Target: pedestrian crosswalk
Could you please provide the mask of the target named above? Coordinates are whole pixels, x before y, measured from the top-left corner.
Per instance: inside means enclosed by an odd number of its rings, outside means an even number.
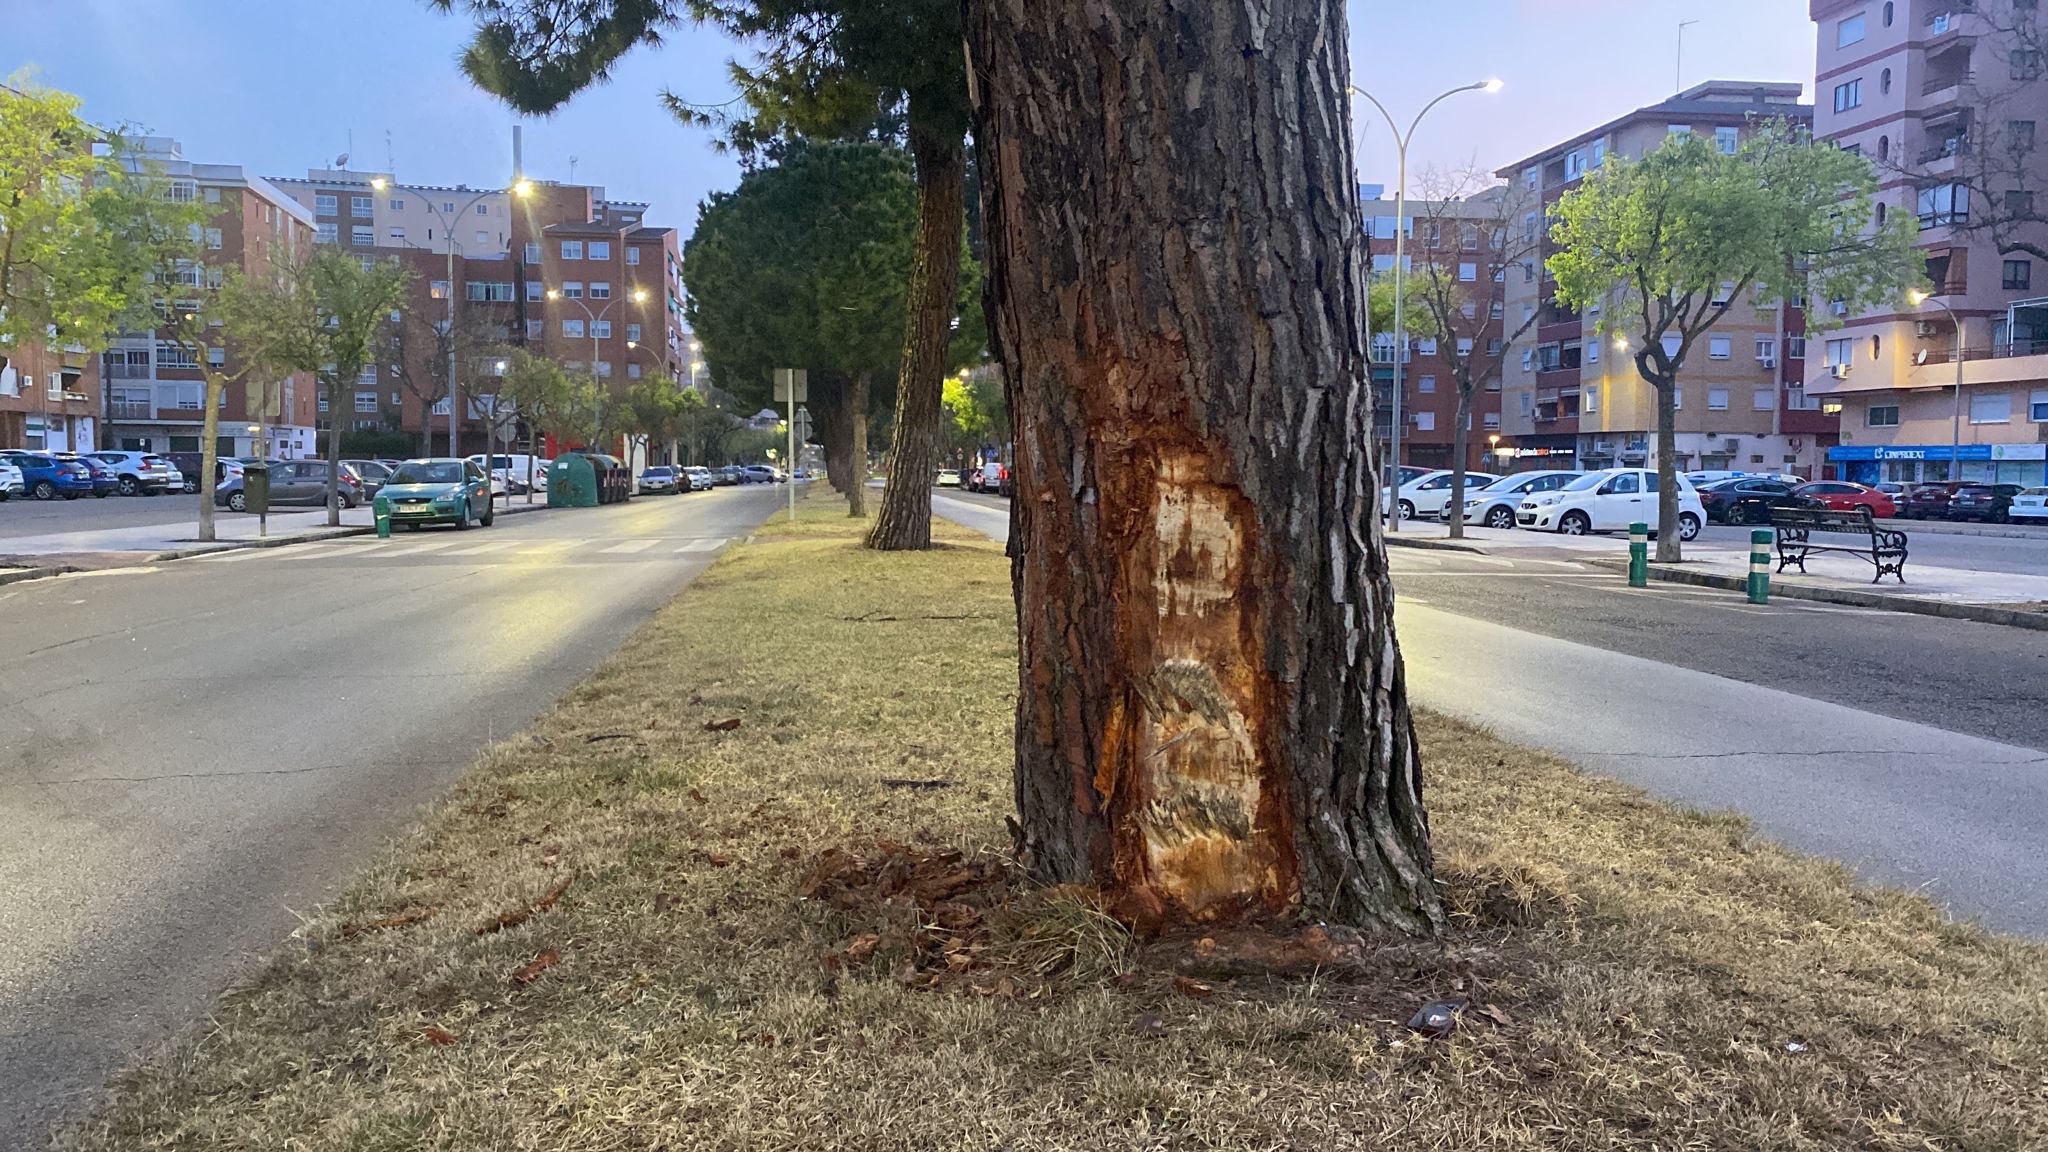
[[[537,560],[611,562],[705,555],[717,552],[730,542],[730,537],[604,537],[484,539],[467,534],[457,539],[385,539],[351,538],[230,551],[199,558],[200,563],[226,564],[259,561],[293,562],[365,559],[381,561],[403,561],[417,558],[485,563]]]

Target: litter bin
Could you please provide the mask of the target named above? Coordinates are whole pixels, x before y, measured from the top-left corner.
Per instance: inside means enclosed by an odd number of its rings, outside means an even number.
[[[595,471],[600,503],[607,504],[622,502],[629,497],[631,480],[624,461],[618,458],[604,454],[587,454]]]
[[[251,461],[243,466],[243,483],[244,511],[248,513],[261,514],[267,513],[270,499],[270,488],[269,463],[265,461]]]
[[[597,471],[591,459],[580,453],[563,453],[549,464],[547,502],[550,507],[592,507],[601,502]]]

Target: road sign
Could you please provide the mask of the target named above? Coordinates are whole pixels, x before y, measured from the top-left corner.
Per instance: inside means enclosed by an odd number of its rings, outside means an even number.
[[[796,442],[800,444],[808,442],[813,431],[813,423],[811,415],[807,409],[801,408],[796,411],[794,429]]]
[[[784,403],[807,403],[807,369],[778,369],[775,373],[775,388],[774,401]]]

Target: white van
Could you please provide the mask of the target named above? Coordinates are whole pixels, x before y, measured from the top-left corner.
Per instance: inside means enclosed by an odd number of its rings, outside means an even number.
[[[490,457],[489,468],[496,486],[502,484],[500,491],[520,491],[527,482],[530,464],[534,490],[541,492],[547,491],[547,474],[551,460],[525,454],[495,454]],[[485,467],[485,455],[473,454],[466,459],[480,467]]]

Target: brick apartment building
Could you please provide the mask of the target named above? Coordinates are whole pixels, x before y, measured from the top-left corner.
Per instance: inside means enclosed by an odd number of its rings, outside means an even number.
[[[1848,318],[1808,362],[1807,393],[1840,412],[1842,436],[1830,459],[1852,480],[1989,480],[2037,485],[2048,482],[2048,271],[2024,251],[2002,250],[1985,225],[2001,216],[2029,215],[2032,190],[2048,172],[2035,143],[2037,126],[2048,120],[2048,79],[2039,52],[2011,33],[2019,21],[2040,20],[2036,4],[2014,0],[1811,0],[1808,13],[1818,26],[1815,134],[1872,159],[1879,171],[1878,211],[1915,213],[1935,298],[1916,308],[1888,309]],[[2007,238],[2048,244],[2048,228],[2021,224]],[[1962,324],[1961,389],[1957,389],[1956,319]]]
[[[1502,340],[1501,287],[1486,270],[1499,264],[1495,239],[1483,224],[1461,226],[1460,221],[1489,222],[1499,213],[1483,193],[1461,202],[1407,200],[1407,258],[1411,268],[1420,263],[1456,264],[1470,273],[1473,287],[1468,303],[1487,310],[1466,331],[1478,345],[1498,348]],[[1404,354],[1400,464],[1432,468],[1452,467],[1459,390],[1448,357],[1455,350],[1434,340],[1410,336]],[[1475,386],[1471,405],[1466,465],[1471,470],[1494,470],[1493,444],[1501,430],[1501,378],[1497,372]],[[1362,185],[1360,191],[1372,271],[1375,276],[1390,274],[1395,262],[1397,204],[1381,185]],[[1390,439],[1396,341],[1393,332],[1375,333],[1371,357],[1375,399],[1375,439],[1384,447]]]
[[[1583,315],[1560,304],[1543,262],[1552,252],[1548,237],[1548,207],[1610,157],[1641,157],[1675,133],[1698,133],[1731,152],[1761,119],[1780,117],[1805,125],[1814,111],[1800,102],[1801,84],[1711,81],[1562,141],[1497,173],[1545,207],[1527,211],[1520,227],[1539,243],[1533,256],[1505,277],[1504,304],[1508,322],[1536,313],[1537,326],[1506,365],[1501,408],[1503,452],[1517,468],[1655,465],[1656,397],[1635,371],[1633,359],[1596,339],[1597,309]],[[1679,385],[1676,442],[1678,468],[1786,471],[1821,476],[1837,434],[1837,420],[1805,392],[1804,312],[1795,305],[1755,307],[1740,301],[1695,347]]]
[[[133,158],[161,167],[174,199],[198,199],[220,208],[203,232],[204,266],[183,272],[194,292],[204,291],[212,269],[236,268],[246,275],[261,272],[275,251],[304,250],[312,241],[313,218],[278,187],[238,166],[194,163],[184,157],[177,140],[147,136],[131,143]],[[127,450],[200,451],[203,432],[205,388],[202,370],[187,347],[146,332],[124,334],[100,357],[100,391],[83,382],[94,410],[105,412],[105,445]],[[315,388],[312,374],[297,374],[256,395],[271,397],[270,412],[254,411],[249,383],[241,381],[225,390],[220,411],[216,450],[225,455],[249,455],[266,436],[274,454],[305,457],[315,452]],[[230,370],[233,348],[222,351]]]
[[[97,447],[100,375],[99,365],[80,347],[24,347],[10,351],[8,365],[0,370],[0,448],[47,449],[57,451],[82,451]]]
[[[436,325],[445,323],[451,297],[461,327],[476,326],[492,344],[522,345],[561,361],[572,371],[592,371],[617,397],[648,373],[687,379],[692,356],[683,323],[680,247],[675,229],[646,223],[647,204],[608,199],[602,187],[533,182],[525,193],[399,183],[388,173],[312,169],[305,178],[272,178],[312,215],[317,243],[336,244],[364,258],[399,258],[414,274],[401,326],[378,363],[365,368],[353,391],[351,410],[340,415],[343,427],[418,432],[425,421],[433,451],[446,451],[449,401],[428,405],[424,394],[435,392]],[[458,362],[457,375],[465,397],[489,392],[473,382],[496,371],[497,357],[481,351]],[[470,402],[458,418],[462,452],[480,451],[487,428]],[[453,283],[447,269],[452,246]]]

